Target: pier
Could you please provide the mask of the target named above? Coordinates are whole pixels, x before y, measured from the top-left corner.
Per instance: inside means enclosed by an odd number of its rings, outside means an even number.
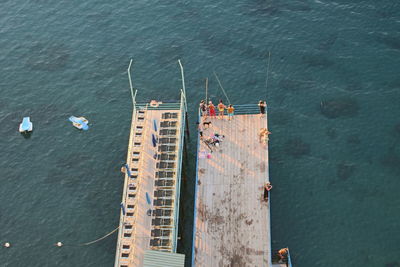
[[[179,206],[181,178],[186,116],[186,102],[184,90],[181,90],[180,100],[175,103],[165,103],[153,100],[148,103],[136,103],[136,96],[131,85],[133,109],[127,159],[122,169],[125,174],[115,261],[114,267],[123,267],[144,266],[148,267],[159,266],[161,261],[164,267],[175,267],[184,266],[185,256],[176,253],[178,236]],[[128,69],[129,79],[131,84],[130,71],[131,62]]]
[[[258,115],[258,105],[253,105],[235,105],[235,115],[230,122],[225,114],[223,119],[207,117],[206,122],[211,121],[210,127],[203,126],[204,117],[200,117],[200,125],[203,131],[203,138],[199,137],[197,153],[197,169],[192,261],[192,266],[218,266],[256,266],[272,266],[270,226],[270,202],[264,200],[264,186],[269,180],[268,143],[264,144],[260,142],[259,133],[262,128],[267,128],[267,115]],[[204,141],[217,133],[220,136],[224,136],[219,146],[215,147]]]

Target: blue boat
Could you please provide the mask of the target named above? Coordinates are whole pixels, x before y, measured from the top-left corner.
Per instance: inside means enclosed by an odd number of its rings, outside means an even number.
[[[30,117],[24,117],[22,122],[19,127],[19,132],[22,133],[31,132],[33,129],[33,125],[31,121],[30,122]]]
[[[89,122],[86,118],[82,117],[78,117],[72,116],[68,119],[73,123],[73,126],[79,129],[84,130],[88,130],[89,128],[88,124]]]

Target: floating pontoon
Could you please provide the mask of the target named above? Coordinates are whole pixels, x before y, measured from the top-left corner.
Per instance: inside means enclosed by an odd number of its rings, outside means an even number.
[[[33,125],[31,121],[30,122],[30,117],[24,117],[22,122],[19,127],[19,131],[20,133],[24,133],[31,132],[33,129]]]
[[[73,123],[73,126],[79,129],[86,130],[90,129],[89,128],[88,124],[89,122],[86,118],[82,117],[78,117],[72,116],[68,119]]]

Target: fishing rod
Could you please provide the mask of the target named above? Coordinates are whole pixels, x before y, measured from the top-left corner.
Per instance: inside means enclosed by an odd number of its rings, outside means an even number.
[[[269,50],[268,61],[267,68],[266,83],[266,99],[268,99],[268,81],[269,77],[270,61],[271,53]]]
[[[223,92],[229,103],[230,105],[231,103],[222,85],[215,71],[214,70],[214,74],[218,82],[220,87]]]

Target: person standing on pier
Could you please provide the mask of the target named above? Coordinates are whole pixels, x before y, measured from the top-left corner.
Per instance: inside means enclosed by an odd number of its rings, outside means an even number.
[[[224,113],[224,109],[225,111],[226,106],[224,105],[222,100],[220,100],[218,106],[219,115],[220,119],[223,119]]]
[[[200,105],[200,107],[201,115],[205,117],[206,120],[207,116],[207,106],[204,100],[201,100]]]
[[[229,122],[233,117],[235,108],[234,110],[234,107],[231,105],[233,104],[230,104],[227,109],[228,118]]]
[[[261,100],[260,100],[258,104],[260,112],[260,114],[262,117],[265,113],[266,109],[266,102]]]
[[[213,101],[209,101],[209,103],[208,108],[210,117],[215,117],[216,115],[215,107],[212,102]]]

